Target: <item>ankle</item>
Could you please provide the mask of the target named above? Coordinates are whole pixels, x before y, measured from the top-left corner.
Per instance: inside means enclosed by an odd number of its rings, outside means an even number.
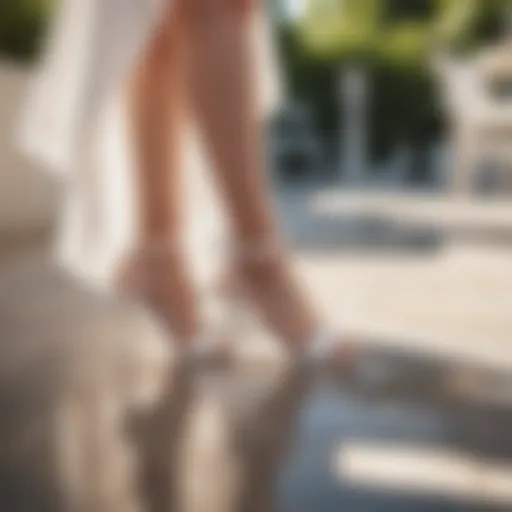
[[[272,262],[283,258],[286,253],[286,247],[284,242],[279,236],[268,236],[264,237],[237,237],[230,245],[230,255],[236,264],[243,265],[256,265],[260,264],[264,265],[268,262]]]
[[[286,261],[283,255],[277,254],[273,254],[272,256],[264,259],[258,259],[240,260],[236,263],[235,268],[237,273],[242,279],[266,288],[269,285],[278,283],[287,271]]]

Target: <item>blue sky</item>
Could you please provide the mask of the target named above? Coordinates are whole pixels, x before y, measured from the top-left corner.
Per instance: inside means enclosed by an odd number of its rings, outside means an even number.
[[[286,15],[290,17],[290,18],[294,18],[300,15],[301,10],[304,4],[304,0],[285,0],[284,3],[285,5]]]

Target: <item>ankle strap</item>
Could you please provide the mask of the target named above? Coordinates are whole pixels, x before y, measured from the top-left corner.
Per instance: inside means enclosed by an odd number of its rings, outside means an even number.
[[[337,342],[339,335],[333,330],[325,326],[317,331],[306,347],[306,357],[314,361],[320,361],[328,358]]]
[[[286,251],[285,244],[280,240],[275,239],[266,241],[238,241],[226,243],[222,242],[218,245],[213,244],[212,247],[213,256],[221,254],[237,263],[256,263],[270,261],[281,257]],[[154,256],[163,255],[181,254],[195,250],[182,240],[174,240],[166,238],[156,238],[148,241],[142,241],[134,245],[132,251],[136,254],[142,256]]]

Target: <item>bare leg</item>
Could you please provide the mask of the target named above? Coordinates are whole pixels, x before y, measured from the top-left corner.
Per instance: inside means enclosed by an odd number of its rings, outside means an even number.
[[[251,17],[255,13],[250,0],[183,0],[187,26],[187,39],[190,52],[192,87],[195,110],[231,223],[236,246],[250,249],[274,244],[280,237],[272,205],[270,188],[264,171],[263,142],[258,112],[256,65],[251,33]],[[272,328],[289,343],[295,346],[308,342],[319,327],[319,321],[295,277],[283,251],[270,257],[260,258],[255,254],[240,258],[239,272],[250,290],[253,301]]]
[[[179,12],[172,8],[175,2],[171,1],[169,13],[151,42],[136,71],[131,98],[132,130],[136,157],[139,198],[139,240],[133,257],[129,260],[125,276],[128,289],[140,295],[167,321],[172,332],[181,341],[188,341],[198,336],[199,322],[194,288],[191,281],[182,239],[182,219],[181,146],[184,125],[186,121],[185,64],[183,26]]]

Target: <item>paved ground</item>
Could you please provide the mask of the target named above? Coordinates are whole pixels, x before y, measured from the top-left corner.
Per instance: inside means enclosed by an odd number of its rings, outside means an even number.
[[[326,372],[306,373],[279,366],[238,365],[224,371],[175,372],[160,415],[156,414],[158,429],[142,437],[145,493],[153,503],[152,511],[173,510],[180,512],[296,512],[349,510],[356,512],[504,512],[511,509],[512,441],[512,385],[508,374],[471,364],[396,350],[372,348],[363,359],[386,370],[374,381],[363,374],[339,375]],[[115,341],[148,343],[137,314],[91,294],[48,266],[38,264],[18,273],[3,274],[0,279],[0,310],[2,349],[1,384],[0,502],[19,505],[5,510],[20,512],[32,501],[52,503],[51,456],[52,412],[67,390],[66,368],[72,364],[71,378],[83,366],[97,367],[101,353]],[[48,505],[44,512],[61,510]]]
[[[316,193],[283,196],[280,206],[283,220],[298,251],[298,263],[330,320],[375,338],[366,358],[385,369],[377,381],[336,375],[295,375],[275,365],[249,365],[253,348],[259,346],[261,332],[247,333],[241,366],[228,372],[184,374],[178,377],[180,383],[168,397],[172,424],[152,447],[154,458],[148,462],[154,494],[155,464],[161,469],[163,445],[171,455],[172,478],[164,481],[185,500],[170,510],[221,512],[256,511],[297,512],[313,510],[363,512],[475,512],[512,510],[512,387],[511,378],[512,326],[509,306],[512,298],[512,277],[508,268],[512,249],[505,241],[480,237],[478,230],[458,238],[457,224],[441,234],[432,226],[404,226],[410,217],[392,212],[375,218],[364,204],[357,214],[346,215],[351,199],[339,196],[334,203],[339,210],[325,216],[316,214],[315,204],[326,208],[328,202]],[[2,322],[0,337],[12,356],[23,345],[8,324],[29,333],[36,346],[52,332],[67,337],[66,343],[85,342],[90,334],[97,342],[108,341],[114,332],[131,332],[132,315],[110,317],[108,310],[78,298],[83,293],[64,283],[48,266],[21,262],[41,259],[32,247],[41,245],[29,240],[25,245],[12,242],[10,251],[3,250],[0,313],[12,323]],[[25,492],[23,466],[3,462],[0,473],[0,496],[3,500],[9,483],[15,480]],[[36,388],[44,391],[47,380],[29,380],[34,386],[3,386],[4,395],[19,389],[40,417]],[[12,434],[33,416],[19,415],[20,408],[6,408],[1,418],[10,418],[6,432]],[[27,444],[24,461],[35,460],[42,446]],[[74,318],[79,329],[56,329],[62,322],[63,306],[68,327]],[[30,371],[18,371],[18,381],[22,375],[39,375],[34,359]],[[15,276],[10,264],[30,265]],[[34,477],[31,471],[29,490],[34,492]],[[185,457],[178,457],[176,448],[184,449]],[[40,315],[43,310],[56,315]]]

